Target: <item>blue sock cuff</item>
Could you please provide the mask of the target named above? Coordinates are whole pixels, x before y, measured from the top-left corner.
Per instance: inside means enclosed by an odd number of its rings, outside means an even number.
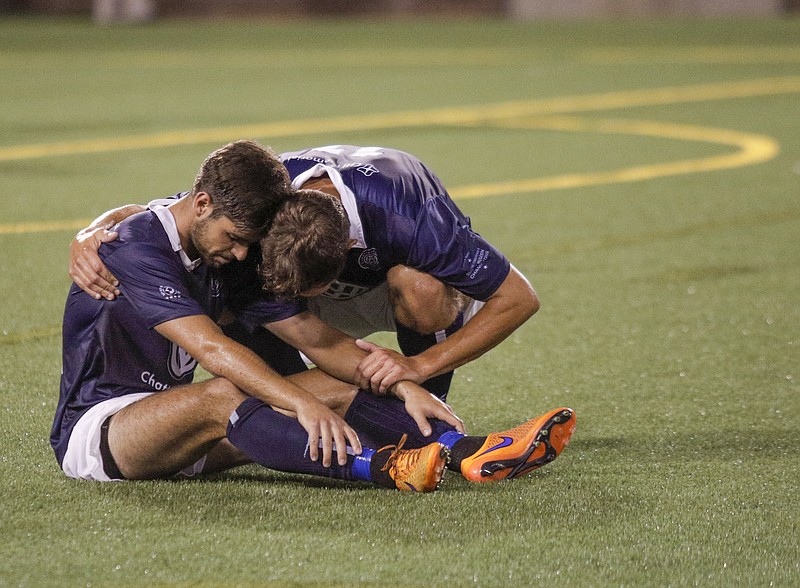
[[[450,450],[452,450],[455,443],[459,440],[465,437],[465,435],[454,430],[445,432],[436,440]]]
[[[364,447],[363,446],[361,455],[355,455],[353,460],[351,472],[354,479],[371,482],[372,480],[370,469],[371,459],[375,452],[375,450]]]

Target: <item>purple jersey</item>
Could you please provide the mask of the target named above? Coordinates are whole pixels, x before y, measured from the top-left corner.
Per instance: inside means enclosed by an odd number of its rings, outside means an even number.
[[[425,272],[477,300],[486,300],[496,291],[509,272],[510,264],[504,256],[471,228],[469,218],[462,214],[448,194],[438,177],[416,158],[406,153],[388,148],[336,145],[281,154],[281,159],[286,166],[296,188],[309,179],[327,174],[338,190],[351,224],[351,237],[357,243],[350,251],[345,268],[338,279],[325,295],[339,299],[352,298],[382,283],[390,267],[401,264]]]
[[[171,236],[157,214],[147,211],[126,219],[118,228],[119,238],[103,246],[98,252],[108,268],[120,281],[121,296],[113,301],[96,300],[72,284],[67,301],[63,323],[63,362],[59,402],[51,435],[51,442],[59,462],[62,462],[72,428],[85,411],[103,400],[135,392],[157,392],[174,386],[191,383],[197,362],[181,348],[156,332],[154,327],[167,321],[194,315],[207,315],[216,321],[224,302],[222,283],[217,270],[182,258],[176,229]]]

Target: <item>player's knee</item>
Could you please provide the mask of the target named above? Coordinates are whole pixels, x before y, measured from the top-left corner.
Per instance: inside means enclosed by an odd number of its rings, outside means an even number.
[[[448,327],[454,322],[464,305],[464,298],[459,292],[430,275],[404,266],[396,266],[390,270],[388,275],[390,299],[396,321],[418,333],[430,334]]]
[[[239,404],[247,398],[247,395],[242,392],[238,387],[228,380],[221,377],[216,377],[203,382],[203,395],[217,406],[224,407],[223,412],[228,408],[235,409]]]

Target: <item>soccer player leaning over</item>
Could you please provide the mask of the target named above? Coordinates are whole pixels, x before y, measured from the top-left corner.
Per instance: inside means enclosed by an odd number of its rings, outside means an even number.
[[[439,472],[441,452],[429,448],[434,438],[451,454],[450,466],[474,482],[518,477],[554,459],[568,441],[576,422],[570,409],[557,409],[511,430],[482,437],[465,437],[461,423],[445,404],[411,383],[411,373],[398,363],[398,355],[357,342],[324,323],[305,308],[304,298],[330,289],[342,291],[339,269],[353,261],[353,217],[346,201],[344,207],[337,196],[304,190],[284,201],[268,235],[262,242],[263,252],[253,250],[244,263],[232,263],[222,269],[235,295],[229,299],[235,321],[226,329],[257,351],[273,368],[303,385],[340,414],[372,446],[403,444],[424,449],[432,457],[430,471]],[[100,243],[114,241],[117,233],[103,230],[141,207],[133,205],[105,214],[73,241],[71,275],[93,298],[113,300],[120,291],[109,283],[116,279],[95,255]],[[393,372],[394,381],[384,377],[371,388],[379,395],[352,387],[338,387],[319,379],[318,370],[307,371],[296,349],[312,359],[316,365],[339,379],[369,387],[371,378],[365,382],[362,367],[378,355],[381,367]],[[504,299],[523,283],[537,305],[529,285],[501,258],[499,280],[506,290],[499,303],[483,308],[484,321],[510,305]],[[489,341],[467,355],[455,354],[454,368],[499,342],[498,333],[507,333],[520,316],[512,312],[512,317],[501,317],[500,325],[489,329]],[[457,330],[464,323],[460,314],[464,296],[439,281],[438,290],[446,299],[447,314]],[[260,265],[266,279],[283,295],[283,299],[246,294],[261,287],[254,269]],[[229,440],[237,444],[237,423],[242,422],[238,408],[229,425]],[[443,398],[449,386],[449,375],[438,383],[428,380]],[[261,464],[289,471],[300,471],[296,463],[265,463]],[[471,336],[462,340],[460,347],[471,344],[482,329],[476,328]],[[295,242],[298,248],[279,251],[278,242]],[[459,216],[464,237],[470,237],[468,222]],[[286,266],[297,269],[296,274],[280,277]],[[378,300],[393,289],[385,286],[372,301]],[[171,200],[150,203],[156,212]],[[317,234],[318,240],[301,238],[299,233]],[[290,220],[299,212],[304,219],[298,225]],[[367,179],[375,174],[374,168],[365,167]],[[294,456],[303,449],[298,446],[288,453]],[[361,308],[371,312],[369,299]],[[357,259],[363,259],[363,251],[355,250]],[[287,300],[288,295],[300,295],[301,299]],[[126,277],[122,275],[122,290],[124,295]],[[247,297],[258,301],[248,307]],[[411,156],[392,151],[413,162]],[[428,285],[438,281],[428,276]],[[486,262],[485,249],[480,257]],[[305,383],[313,377],[313,385]]]

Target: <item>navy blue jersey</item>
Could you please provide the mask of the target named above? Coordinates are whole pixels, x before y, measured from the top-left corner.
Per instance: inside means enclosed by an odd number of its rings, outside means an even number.
[[[471,228],[470,219],[463,214],[451,199],[438,177],[416,158],[406,153],[388,148],[336,145],[295,152],[284,153],[279,156],[287,168],[296,188],[309,179],[327,174],[338,190],[351,224],[351,238],[357,241],[350,253],[344,270],[326,295],[341,299],[352,298],[382,283],[391,267],[402,264],[425,272],[477,300],[486,300],[496,291],[509,272],[510,264],[504,256]]]
[[[61,464],[72,428],[85,411],[103,400],[135,392],[156,392],[175,386],[192,382],[196,361],[178,346],[156,332],[154,327],[167,321],[184,317],[204,314],[216,320],[224,305],[223,287],[218,271],[201,264],[191,263],[174,244],[178,237],[175,231],[172,242],[160,219],[154,212],[148,211],[127,218],[118,228],[119,238],[103,246],[99,252],[104,263],[119,280],[121,295],[112,301],[96,300],[73,284],[70,290],[63,319],[63,362],[59,402],[51,435],[51,443]]]
[[[111,272],[120,280],[121,295],[112,301],[96,300],[73,284],[68,295],[62,328],[63,362],[59,401],[51,434],[51,442],[59,462],[63,461],[71,431],[79,419],[89,408],[107,399],[138,392],[156,392],[192,382],[197,362],[181,348],[156,332],[153,327],[168,321],[189,316],[206,315],[216,322],[225,308],[229,308],[254,324],[282,320],[299,312],[304,305],[280,303],[263,294],[253,263],[261,254],[256,251],[244,262],[233,262],[217,269],[189,259],[182,250],[173,217],[163,206],[154,205],[151,210],[130,217],[117,226],[118,238],[100,248],[100,257]],[[227,281],[233,281],[235,295],[231,296]],[[171,203],[184,194],[178,194],[163,203]]]

